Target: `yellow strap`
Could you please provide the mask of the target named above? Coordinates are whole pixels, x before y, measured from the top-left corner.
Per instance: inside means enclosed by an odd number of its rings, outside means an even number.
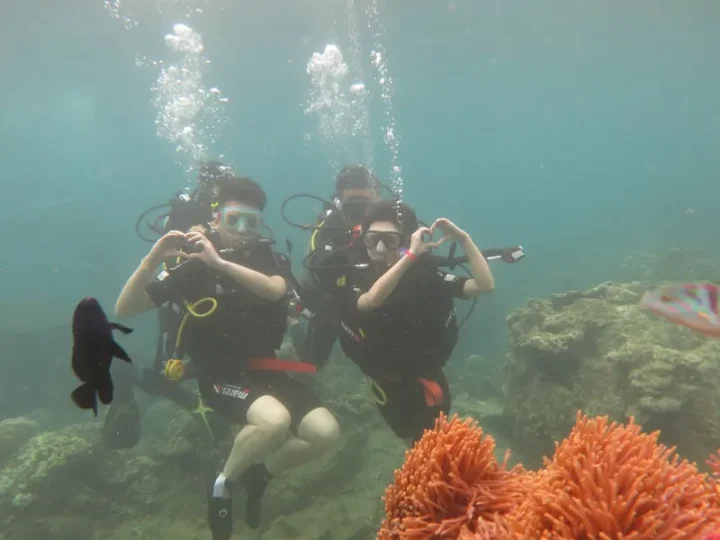
[[[218,305],[216,299],[211,297],[205,297],[191,304],[192,303],[185,302],[186,312],[181,321],[176,338],[174,354],[176,354],[180,346],[185,325],[190,316],[197,318],[204,318],[212,315],[216,310]],[[204,313],[199,313],[195,310],[204,303],[210,303],[210,308]]]
[[[199,300],[191,304],[186,302],[186,308],[189,314],[197,318],[203,318],[207,317],[211,315],[216,311],[217,307],[217,300],[212,297],[207,297]],[[195,309],[205,303],[210,303],[211,307],[204,313],[198,313]]]
[[[311,234],[310,245],[311,251],[315,251],[315,245],[316,237],[320,228],[324,225],[326,221],[324,219],[315,229],[312,235]]]
[[[381,386],[371,377],[367,377],[367,380],[370,386],[370,389],[374,400],[377,404],[382,406],[386,405],[388,401],[387,396],[385,392]]]

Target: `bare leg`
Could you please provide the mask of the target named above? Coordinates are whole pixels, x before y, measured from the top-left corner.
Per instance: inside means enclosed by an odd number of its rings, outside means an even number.
[[[208,518],[213,540],[229,540],[232,535],[232,503],[230,490],[228,485],[237,479],[255,463],[263,460],[269,451],[287,436],[291,420],[290,413],[278,400],[271,396],[265,395],[256,400],[249,408],[246,417],[247,424],[236,437],[222,473],[218,475],[213,485],[208,503]]]
[[[247,425],[237,434],[231,451],[222,473],[227,479],[234,481],[254,463],[263,460],[269,451],[287,436],[291,420],[289,411],[274,397],[266,395],[259,398],[249,408],[247,414]]]
[[[268,471],[271,475],[275,476],[291,468],[295,467],[319,456],[334,445],[340,437],[340,429],[338,423],[330,411],[323,407],[312,410],[299,423],[297,436],[291,436],[278,451],[268,457],[265,463]]]

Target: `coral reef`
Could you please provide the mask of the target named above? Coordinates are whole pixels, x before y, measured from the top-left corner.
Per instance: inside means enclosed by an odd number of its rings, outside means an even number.
[[[525,306],[511,313],[507,320],[510,331],[510,350],[506,356],[505,369],[507,399],[505,411],[513,426],[511,436],[518,446],[538,464],[540,456],[551,453],[553,441],[561,439],[573,424],[575,411],[580,409],[592,414],[607,414],[614,420],[621,421],[632,415],[650,429],[660,429],[665,443],[678,446],[682,454],[700,462],[714,449],[720,436],[720,397],[716,391],[720,382],[720,344],[643,312],[636,304],[650,285],[641,283],[616,284],[604,283],[588,291],[575,291],[555,295],[549,300],[529,299]]]
[[[518,504],[526,494],[516,469],[508,470],[506,461],[498,464],[494,454],[495,443],[493,438],[484,434],[473,420],[462,422],[456,417],[449,421],[442,415],[436,422],[435,429],[427,431],[411,451],[407,452],[404,466],[395,473],[395,481],[385,493],[386,517],[377,538],[384,540],[396,538],[417,539],[457,537],[462,527],[474,519],[485,520],[505,513]]]
[[[609,422],[607,417],[592,419],[578,414],[576,424],[569,436],[558,446],[552,459],[546,461],[545,469],[535,479],[529,496],[510,518],[513,530],[520,530],[528,538],[580,539],[585,538],[627,538],[634,534],[638,538],[669,538],[673,537],[698,538],[715,531],[720,525],[720,509],[712,486],[705,475],[699,473],[695,465],[679,458],[672,449],[657,443],[659,433],[644,434],[631,416],[627,426]]]
[[[29,439],[38,434],[41,430],[40,424],[36,421],[21,417],[0,421],[0,467],[3,467],[9,458],[23,446]]]
[[[544,468],[535,472],[516,467],[510,471],[491,457],[492,438],[484,436],[482,430],[469,420],[463,423],[456,417],[449,421],[442,417],[407,454],[403,467],[396,472],[395,481],[386,491],[386,518],[378,534],[378,540],[423,538],[477,540],[568,540],[652,538],[703,538],[720,528],[720,500],[714,481],[698,471],[694,464],[679,459],[674,450],[658,443],[658,433],[643,433],[632,417],[627,425],[611,423],[607,417],[591,419],[577,411],[575,426],[568,437],[557,445],[552,459],[546,459]],[[466,474],[480,469],[484,474]],[[474,458],[469,464],[463,460],[470,456]]]
[[[177,489],[185,489],[192,493],[185,477],[173,471],[164,463],[148,456],[108,451],[102,447],[97,424],[85,424],[54,431],[42,432],[29,439],[7,462],[0,475],[0,534],[7,539],[36,537],[43,532],[53,538],[78,538],[78,523],[82,523],[84,532],[80,537],[88,537],[93,528],[116,526],[125,519],[167,510],[172,504],[167,495]]]

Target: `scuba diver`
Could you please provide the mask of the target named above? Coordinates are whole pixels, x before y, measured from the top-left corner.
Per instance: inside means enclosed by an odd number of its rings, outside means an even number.
[[[447,413],[451,405],[451,395],[443,369],[458,340],[458,326],[454,300],[473,298],[494,290],[494,279],[486,260],[469,235],[447,219],[438,219],[429,227],[420,227],[414,210],[398,201],[380,201],[369,209],[351,244],[345,248],[333,252],[311,269],[343,298],[343,309],[340,318],[340,342],[345,355],[358,366],[367,378],[381,415],[398,437],[417,441],[425,429],[431,429],[440,412]],[[439,269],[445,259],[428,252],[447,242],[463,247],[472,277],[457,276]],[[509,263],[522,257],[522,248],[510,248],[501,255]],[[433,242],[433,233],[442,232],[442,239]]]
[[[352,229],[360,225],[366,210],[370,204],[379,200],[382,186],[369,169],[360,165],[347,165],[337,175],[335,181],[335,193],[331,196],[332,203],[308,194],[300,194],[287,198],[283,204],[283,209],[288,202],[296,198],[305,197],[316,199],[324,204],[324,211],[316,218],[314,226],[303,226],[289,222],[282,211],[286,222],[300,228],[313,230],[308,249],[309,260],[314,263],[324,256],[327,252],[339,247],[344,247],[352,240],[351,233]],[[324,366],[327,362],[337,339],[339,329],[337,311],[333,303],[333,296],[327,293],[315,273],[304,270],[299,284],[301,295],[294,304],[295,313],[291,312],[289,320],[289,331],[295,351],[303,361],[312,363],[319,367]]]
[[[214,221],[205,228],[196,227],[190,232],[170,231],[158,240],[125,285],[116,303],[116,315],[133,316],[158,306],[170,306],[179,326],[177,345],[193,360],[186,366],[179,354],[173,355],[165,372],[176,381],[196,376],[203,400],[227,421],[244,425],[237,435],[223,469],[211,482],[208,492],[208,521],[214,540],[228,540],[232,534],[232,489],[240,481],[247,493],[245,521],[252,529],[259,526],[261,500],[268,482],[276,475],[318,457],[336,442],[340,434],[338,423],[332,414],[309,389],[287,372],[315,372],[315,366],[297,361],[285,361],[275,358],[285,333],[290,296],[289,259],[273,250],[273,241],[260,235],[266,199],[264,190],[249,178],[231,177],[220,182]],[[161,262],[177,257],[184,260],[179,264],[154,276]],[[192,366],[196,373],[190,375],[185,369]]]
[[[182,385],[175,384],[162,375],[163,369],[172,352],[178,329],[176,317],[169,307],[159,307],[158,312],[159,331],[153,366],[142,368],[116,363],[112,366],[115,385],[115,396],[104,420],[102,435],[105,446],[112,449],[127,449],[135,446],[140,440],[140,412],[134,397],[133,386],[137,387],[152,395],[167,398],[186,409],[206,427],[212,439],[217,440],[227,433],[229,425],[202,402],[202,398],[197,393]],[[150,243],[172,230],[188,231],[191,227],[207,223],[212,220],[213,205],[217,196],[218,182],[232,177],[233,173],[229,167],[218,162],[202,162],[198,169],[198,185],[192,193],[179,192],[167,203],[151,207],[142,213],[135,224],[136,232],[140,238]],[[149,237],[140,227],[144,224],[155,238]],[[151,221],[147,221],[149,215],[158,212],[162,212]]]

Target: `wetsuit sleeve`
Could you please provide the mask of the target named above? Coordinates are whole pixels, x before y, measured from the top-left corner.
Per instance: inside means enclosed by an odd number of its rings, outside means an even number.
[[[443,287],[444,287],[452,297],[462,299],[467,297],[464,294],[464,285],[469,279],[468,277],[460,276],[439,270],[437,271],[442,280]]]
[[[160,307],[167,301],[164,280],[170,275],[164,268],[148,285],[145,290],[149,298],[156,307]]]

